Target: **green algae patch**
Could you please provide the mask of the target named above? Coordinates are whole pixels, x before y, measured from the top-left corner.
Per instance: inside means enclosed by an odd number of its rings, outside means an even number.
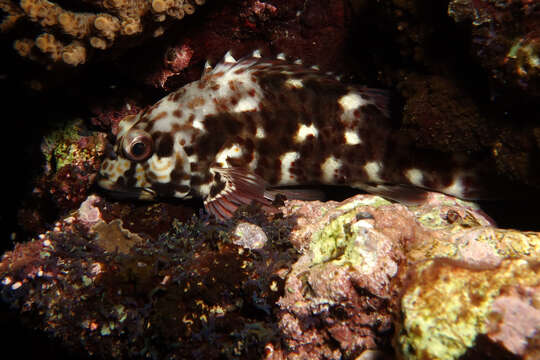
[[[521,259],[504,260],[497,268],[482,270],[468,266],[463,263],[446,259],[436,259],[420,264],[410,272],[410,282],[401,300],[401,309],[403,320],[400,330],[397,334],[397,342],[403,358],[412,359],[457,359],[475,344],[476,337],[487,332],[488,325],[486,320],[492,312],[492,305],[504,287],[511,286],[537,286],[540,282],[539,266],[532,266],[528,261]]]
[[[85,129],[84,124],[82,119],[76,119],[66,123],[64,126],[53,131],[42,140],[41,149],[46,161],[47,167],[47,172],[56,172],[68,165],[74,164],[75,165],[87,162],[93,162],[96,157],[103,153],[105,146],[105,140],[104,136],[99,136],[99,132],[89,132]],[[84,136],[80,134],[88,132],[90,136]]]
[[[522,232],[515,230],[492,229],[492,231],[484,230],[478,238],[479,241],[484,241],[494,248],[498,255],[502,257],[530,257],[534,259],[540,257],[540,237],[538,232]]]
[[[342,211],[347,211],[356,209],[362,206],[370,206],[376,208],[386,205],[391,205],[391,202],[381,197],[377,196],[359,196],[351,198],[343,203],[339,207],[335,208]]]
[[[333,260],[342,258],[351,242],[353,234],[350,233],[350,223],[354,220],[356,213],[355,209],[340,215],[333,219],[322,229],[313,235],[312,241],[310,246],[313,256],[313,263],[318,264]]]
[[[433,208],[432,210],[423,214],[417,218],[418,222],[427,228],[432,229],[437,229],[447,227],[448,225],[447,221],[442,217],[438,208]]]
[[[364,232],[373,226],[361,218],[369,213],[365,211],[367,207],[374,208],[392,204],[388,201],[379,197],[370,197],[368,198],[361,198],[345,203],[332,211],[337,211],[336,215],[332,216],[326,225],[321,229],[313,234],[310,249],[312,252],[312,260],[313,264],[318,264],[331,261],[338,265],[349,264],[360,269],[370,257],[375,256],[375,249],[370,249],[365,243],[367,239]]]
[[[430,241],[420,243],[408,256],[411,261],[422,261],[437,258],[446,258],[469,263],[480,264],[485,263],[494,266],[498,264],[502,259],[509,258],[526,258],[534,260],[540,258],[540,236],[534,232],[521,232],[516,230],[506,229],[500,229],[489,227],[475,227],[468,229],[460,225],[452,225],[446,228],[449,236],[440,238],[434,238]]]

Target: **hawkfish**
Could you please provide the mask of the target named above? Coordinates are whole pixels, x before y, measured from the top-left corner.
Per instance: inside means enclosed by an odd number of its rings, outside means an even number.
[[[128,116],[120,122],[113,147],[102,163],[98,183],[103,188],[148,200],[166,197],[185,199],[199,197],[203,199],[206,210],[220,219],[230,218],[239,206],[254,203],[270,209],[277,194],[301,198],[303,193],[289,189],[302,185],[335,185],[348,186],[400,201],[416,201],[428,190],[440,192],[464,199],[477,198],[477,176],[454,155],[418,149],[400,136],[390,115],[387,91],[347,84],[315,67],[303,66],[300,61],[288,61],[283,53],[274,58],[263,58],[259,51],[237,60],[229,52],[214,68],[207,63],[201,78],[169,94],[152,106],[135,115]]]

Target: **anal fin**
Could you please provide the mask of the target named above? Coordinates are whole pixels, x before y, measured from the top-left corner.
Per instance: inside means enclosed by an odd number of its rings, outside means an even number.
[[[273,201],[277,195],[283,195],[289,200],[317,201],[316,200],[322,201],[326,199],[325,193],[322,190],[313,188],[270,188],[265,191],[265,197]]]
[[[402,203],[406,205],[416,205],[425,201],[428,195],[429,191],[424,189],[405,185],[398,185],[376,184],[372,185],[364,184],[359,185],[355,185],[355,187],[364,190],[369,193],[382,196],[382,197]]]

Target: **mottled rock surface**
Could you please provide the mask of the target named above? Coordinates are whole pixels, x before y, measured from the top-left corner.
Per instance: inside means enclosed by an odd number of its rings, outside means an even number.
[[[540,324],[538,259],[540,255],[540,233],[498,229],[476,206],[441,194],[431,194],[425,203],[409,207],[369,195],[358,195],[342,202],[287,201],[278,214],[266,215],[256,208],[239,209],[233,220],[221,224],[193,217],[182,222],[169,218],[169,229],[161,233],[130,225],[129,209],[114,209],[118,206],[92,194],[81,206],[79,210],[56,224],[55,228],[5,254],[0,263],[2,295],[34,325],[77,351],[115,359],[152,356],[171,358],[196,357],[258,359],[355,359],[360,356],[457,359],[466,354],[488,354],[499,349],[510,355],[533,358]],[[148,206],[139,219],[152,218],[152,210]]]

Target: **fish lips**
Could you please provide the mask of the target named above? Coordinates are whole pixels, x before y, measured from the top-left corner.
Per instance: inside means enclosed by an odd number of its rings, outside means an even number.
[[[97,183],[100,187],[106,191],[114,197],[120,199],[130,199],[153,200],[157,199],[157,194],[153,189],[145,187],[137,187],[127,188],[123,187],[118,183],[100,175],[98,178]]]

